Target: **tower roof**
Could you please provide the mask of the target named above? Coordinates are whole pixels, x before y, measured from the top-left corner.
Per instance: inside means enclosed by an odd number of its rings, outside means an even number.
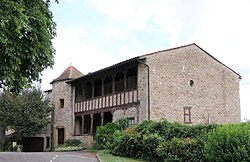
[[[59,81],[67,80],[71,80],[75,78],[77,78],[83,75],[82,73],[73,66],[70,66],[62,72],[60,76],[52,81],[51,84],[54,82]]]

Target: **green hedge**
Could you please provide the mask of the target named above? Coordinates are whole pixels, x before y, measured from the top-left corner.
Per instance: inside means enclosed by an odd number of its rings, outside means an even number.
[[[128,125],[127,124],[127,120],[123,119],[119,121],[114,123],[108,123],[107,125],[98,127],[97,130],[95,148],[100,149],[108,149],[115,155],[144,159],[150,161],[207,161],[205,154],[205,149],[204,149],[206,141],[207,141],[208,133],[217,127],[217,125],[188,125],[177,123],[172,123],[165,120],[155,121],[144,121],[141,123],[132,127],[125,129]]]
[[[113,147],[112,153],[116,155],[132,157],[138,158],[142,158],[151,161],[160,161],[164,160],[171,161],[176,161],[178,158],[180,161],[188,159],[192,161],[199,161],[205,159],[204,152],[204,147],[205,141],[207,137],[207,133],[216,127],[216,125],[197,125],[193,126],[176,123],[172,123],[165,120],[162,120],[158,122],[152,121],[143,121],[142,123],[131,128],[126,129],[121,135],[113,144],[114,148]],[[184,152],[190,147],[191,152]]]
[[[80,146],[59,146],[55,148],[55,152],[65,152],[76,151],[80,151],[86,149],[84,147]]]
[[[161,157],[166,161],[188,161],[192,162],[205,161],[205,159],[202,149],[203,151],[204,142],[198,139],[184,138],[175,138],[175,137],[170,140],[166,140],[160,143],[157,148],[156,150],[159,157]]]
[[[97,136],[97,142],[100,147],[110,149],[113,154],[123,156],[145,159],[149,161],[201,161],[213,161],[217,162],[230,161],[250,161],[250,123],[218,125],[186,125],[178,123],[171,123],[165,120],[158,121],[160,122],[150,121],[143,121],[142,123],[126,129],[126,121],[121,125],[114,123],[101,127],[98,127]]]
[[[80,140],[76,139],[68,139],[66,140],[65,141],[64,146],[69,147],[67,146],[72,146],[77,147],[81,145],[82,144]]]
[[[209,133],[207,141],[205,147],[205,154],[208,161],[220,162],[227,161],[250,161],[250,123],[248,122],[249,123],[233,124],[223,125],[219,127],[218,127],[213,131]]]

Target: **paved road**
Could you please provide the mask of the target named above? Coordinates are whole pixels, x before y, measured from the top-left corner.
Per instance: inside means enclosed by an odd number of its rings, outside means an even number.
[[[95,154],[91,153],[83,152],[78,151],[80,152],[38,152],[34,153],[18,152],[0,152],[0,162],[98,162],[97,157],[96,159]]]

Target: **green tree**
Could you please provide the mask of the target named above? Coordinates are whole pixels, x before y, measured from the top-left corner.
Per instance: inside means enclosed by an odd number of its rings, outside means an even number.
[[[0,125],[6,128],[7,127],[14,130],[17,134],[19,138],[20,137],[39,134],[42,133],[43,129],[47,126],[50,121],[50,117],[49,116],[51,112],[51,107],[49,106],[49,102],[45,97],[41,89],[37,88],[32,88],[28,89],[23,89],[19,95],[6,90],[0,94]]]
[[[47,68],[53,66],[54,62],[54,57],[55,51],[52,44],[52,40],[56,35],[56,24],[53,20],[53,16],[51,11],[49,10],[50,2],[49,0],[1,0],[0,3],[0,88],[8,86],[12,92],[19,92],[24,86],[28,85],[34,81],[40,81],[39,77],[42,71]]]

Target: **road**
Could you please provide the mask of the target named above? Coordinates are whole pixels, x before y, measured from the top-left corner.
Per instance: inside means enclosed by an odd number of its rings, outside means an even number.
[[[78,151],[80,152],[36,152],[32,153],[24,152],[0,152],[0,162],[98,162],[97,157],[96,159],[95,154],[91,153],[83,152]]]

